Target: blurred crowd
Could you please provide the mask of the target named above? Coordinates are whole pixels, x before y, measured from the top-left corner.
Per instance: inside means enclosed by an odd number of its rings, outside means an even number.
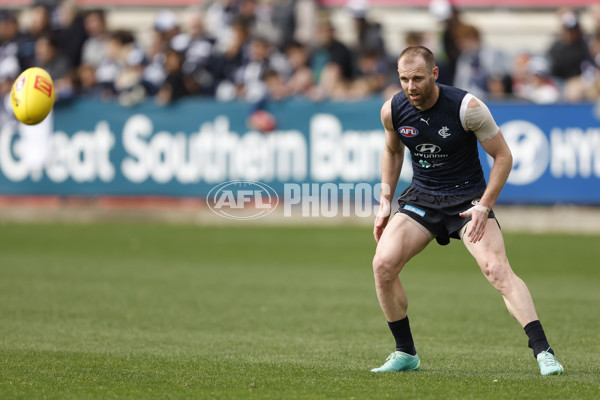
[[[223,101],[241,99],[255,104],[297,96],[315,100],[357,100],[375,95],[389,96],[399,90],[396,63],[397,54],[389,54],[380,24],[369,19],[366,3],[350,1],[346,8],[353,20],[357,41],[351,45],[341,41],[326,9],[322,9],[315,0],[213,0],[186,11],[180,21],[175,13],[168,9],[157,11],[150,40],[140,43],[138,29],[110,29],[105,9],[78,10],[73,0],[39,2],[30,7],[28,25],[23,27],[19,14],[13,10],[0,10],[0,95],[5,96],[21,70],[34,66],[45,68],[54,79],[59,103],[78,98],[116,99],[123,105],[130,106],[150,97],[165,105],[187,96],[207,96]],[[596,26],[594,32],[584,32],[576,9],[563,9],[556,12],[563,30],[545,54],[535,54],[525,51],[509,55],[485,46],[479,27],[464,22],[460,12],[446,0],[432,0],[429,10],[441,22],[440,32],[409,32],[403,40],[406,45],[423,44],[433,49],[441,69],[439,82],[463,88],[484,99],[521,99],[538,103],[593,101],[600,96],[600,6],[591,8]]]
[[[443,50],[442,65],[450,74],[448,80],[454,85],[462,88],[482,98],[495,100],[508,99],[520,99],[542,104],[565,102],[596,101],[600,96],[600,4],[593,5],[589,10],[594,22],[594,31],[587,35],[582,29],[579,12],[570,8],[560,8],[556,15],[560,22],[560,32],[545,53],[537,54],[527,51],[505,54],[485,45],[480,31],[477,27],[463,22],[459,10],[448,6],[445,0],[433,0],[430,10],[445,22],[441,41]],[[436,3],[443,6],[436,7]]]

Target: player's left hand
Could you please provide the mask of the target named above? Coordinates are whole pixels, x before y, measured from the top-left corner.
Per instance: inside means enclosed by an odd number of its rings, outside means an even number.
[[[462,218],[471,217],[471,222],[467,236],[469,238],[470,242],[475,243],[482,239],[483,235],[484,235],[490,210],[488,207],[478,204],[459,214]]]

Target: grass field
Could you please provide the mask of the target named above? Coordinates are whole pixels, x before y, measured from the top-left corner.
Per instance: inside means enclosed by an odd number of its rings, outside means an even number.
[[[506,234],[508,253],[515,270],[528,283],[550,340],[566,370],[566,376],[542,378],[521,327],[509,316],[499,295],[492,289],[459,242],[443,248],[434,244],[410,263],[402,274],[411,304],[409,308],[413,333],[424,367],[416,373],[371,374],[368,369],[380,365],[393,349],[393,340],[376,301],[370,264],[374,245],[369,227],[268,227],[232,226],[210,227],[107,223],[86,225],[34,224],[0,224],[0,399],[494,399],[600,399],[600,236],[579,236]]]

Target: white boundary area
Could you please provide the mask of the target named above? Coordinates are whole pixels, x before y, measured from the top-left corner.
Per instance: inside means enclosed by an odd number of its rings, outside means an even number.
[[[0,223],[15,222],[23,223],[50,222],[82,223],[101,222],[150,222],[174,224],[252,226],[311,226],[357,226],[372,227],[374,217],[302,217],[300,212],[285,218],[281,207],[265,217],[251,220],[232,220],[216,215],[207,207],[144,206],[140,207],[98,207],[93,201],[85,204],[80,203],[55,207],[41,207],[26,205],[5,205],[0,208]],[[600,207],[584,207],[565,205],[557,206],[497,206],[494,210],[503,230],[507,232],[593,234],[600,234]]]

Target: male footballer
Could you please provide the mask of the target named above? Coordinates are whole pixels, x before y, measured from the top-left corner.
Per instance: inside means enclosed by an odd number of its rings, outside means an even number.
[[[501,294],[510,313],[525,330],[542,375],[561,375],[563,370],[547,340],[527,286],[512,270],[506,256],[503,238],[492,209],[509,175],[512,165],[512,155],[487,106],[474,96],[460,89],[435,83],[439,73],[432,51],[422,46],[407,47],[398,58],[398,72],[403,91],[397,94],[382,106],[381,117],[385,132],[385,147],[382,158],[382,188],[381,206],[374,224],[374,236],[378,246],[372,263],[378,300],[396,342],[396,349],[382,366],[375,368],[372,372],[419,370],[421,365],[412,337],[407,314],[407,297],[399,277],[404,265],[434,239],[441,245],[448,244],[450,238],[461,239],[488,280]],[[412,157],[413,179],[410,185],[399,198],[399,208],[394,218],[390,219],[390,204],[402,168],[405,146],[409,149]],[[477,141],[494,160],[487,185],[479,160]]]

